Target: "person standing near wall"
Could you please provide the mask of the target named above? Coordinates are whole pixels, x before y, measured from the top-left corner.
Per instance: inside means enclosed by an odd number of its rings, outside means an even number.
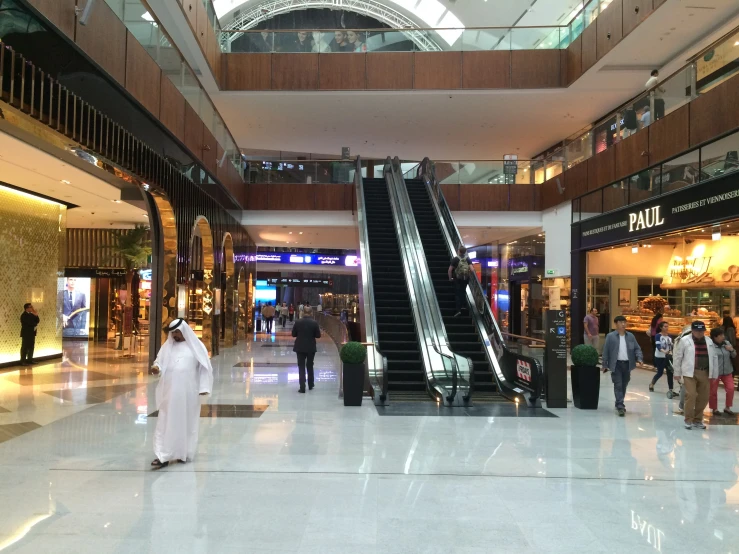
[[[31,303],[25,303],[23,312],[20,317],[21,327],[20,338],[21,336],[21,349],[20,354],[21,360],[21,364],[25,366],[33,365],[33,356],[35,347],[36,329],[40,321],[40,319],[37,312]]]
[[[584,340],[586,345],[592,346],[598,350],[599,346],[599,322],[597,309],[594,306],[584,318],[585,332]]]

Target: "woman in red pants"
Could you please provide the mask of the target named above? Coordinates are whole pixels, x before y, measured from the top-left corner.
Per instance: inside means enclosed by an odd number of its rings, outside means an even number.
[[[718,408],[718,390],[719,382],[723,382],[726,395],[726,401],[724,413],[731,416],[736,415],[731,409],[733,402],[734,392],[733,369],[732,361],[736,356],[736,352],[729,342],[725,340],[725,336],[724,331],[720,326],[711,330],[710,335],[716,347],[717,354],[717,363],[714,370],[710,376],[710,382],[709,405],[713,415],[720,415]]]

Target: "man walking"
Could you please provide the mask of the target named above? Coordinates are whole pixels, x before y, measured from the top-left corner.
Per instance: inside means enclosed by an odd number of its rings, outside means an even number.
[[[280,308],[280,322],[283,329],[285,329],[289,311],[288,308],[287,304],[283,302],[282,306]]]
[[[717,350],[713,342],[705,338],[706,327],[704,321],[693,321],[691,325],[691,334],[683,337],[679,340],[674,350],[673,360],[674,378],[682,384],[685,391],[684,414],[684,424],[686,429],[706,429],[703,419],[703,413],[709,401],[710,387],[709,374],[717,373],[716,366]]]
[[[206,347],[198,338],[184,319],[175,319],[165,329],[168,333],[167,339],[162,346],[152,367],[152,373],[160,375],[156,390],[157,423],[153,443],[156,459],[150,464],[155,469],[160,469],[168,466],[171,461],[185,462],[193,459],[197,448],[200,411],[199,396],[210,394],[213,382],[213,371]]]
[[[584,340],[586,345],[593,346],[597,350],[599,347],[599,323],[597,310],[594,306],[584,318],[585,332]]]
[[[265,322],[265,331],[268,335],[272,333],[272,326],[275,313],[275,308],[270,304],[272,303],[267,303],[262,309],[262,317]]]
[[[453,258],[448,269],[448,276],[450,281],[454,283],[455,297],[455,312],[454,317],[461,316],[463,307],[466,306],[466,291],[472,268],[472,262],[468,256],[466,247],[460,246],[458,249],[458,255]]]
[[[40,321],[40,319],[37,312],[31,303],[25,303],[23,312],[20,317],[21,327],[20,335],[21,339],[21,349],[20,353],[21,361],[21,365],[28,366],[33,364],[33,356],[35,347],[36,329]]]
[[[619,416],[623,417],[626,413],[624,400],[630,378],[630,373],[634,368],[643,363],[643,354],[633,334],[626,331],[626,317],[619,315],[613,319],[617,329],[609,333],[606,337],[602,355],[603,363],[603,372],[611,371],[612,381],[614,385],[615,407]]]
[[[317,350],[316,339],[321,338],[321,333],[319,325],[312,317],[313,311],[310,306],[304,306],[303,315],[294,325],[292,329],[292,336],[296,338],[293,350],[297,355],[299,371],[299,393],[305,393],[306,377],[306,368],[307,370],[307,378],[309,391],[314,388],[314,358]]]

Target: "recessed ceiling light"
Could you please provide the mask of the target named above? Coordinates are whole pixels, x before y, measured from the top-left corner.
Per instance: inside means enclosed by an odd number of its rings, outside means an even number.
[[[116,203],[120,203],[121,201],[117,199],[113,199],[112,202]]]
[[[299,232],[300,235],[304,234],[302,233],[304,232]]]
[[[289,232],[290,235],[294,234],[292,233],[294,232]]]
[[[61,180],[62,183],[70,185],[68,184],[71,184],[71,182],[67,180]]]

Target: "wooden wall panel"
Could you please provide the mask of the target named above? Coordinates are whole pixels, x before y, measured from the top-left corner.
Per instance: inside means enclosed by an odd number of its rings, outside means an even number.
[[[511,51],[470,51],[462,53],[462,88],[469,89],[498,89],[511,87]]]
[[[159,118],[160,114],[161,92],[161,69],[144,48],[129,31],[126,43],[126,62],[125,87],[150,113]]]
[[[594,22],[584,29],[580,37],[582,39],[581,70],[581,75],[586,72],[594,65],[597,60],[597,32],[596,23]]]
[[[319,54],[301,53],[294,54],[272,54],[272,90],[318,90],[318,58]]]
[[[653,11],[653,0],[623,0],[623,36],[627,35],[649,16]]]
[[[638,172],[644,169],[650,165],[650,158],[648,154],[649,146],[649,138],[650,128],[648,127],[611,146],[614,151],[614,180],[623,178]]]
[[[603,211],[605,212],[623,208],[629,204],[628,193],[628,188],[620,185],[616,185],[607,187],[603,190]]]
[[[413,85],[414,89],[459,89],[461,86],[462,52],[415,52],[414,57],[414,78]]]
[[[251,210],[265,210],[270,208],[269,204],[270,192],[272,185],[266,184],[261,184],[249,183],[247,190],[247,202],[246,209]]]
[[[593,156],[587,161],[588,165],[588,190],[591,191],[611,183],[615,180],[614,148],[610,148]]]
[[[585,194],[588,190],[588,163],[586,161],[575,165],[568,169],[564,173],[565,195],[566,198],[571,199]]]
[[[203,131],[204,125],[196,111],[191,106],[187,101],[185,104],[185,116],[184,120],[185,124],[185,139],[184,144],[198,160],[202,160],[203,150]]]
[[[655,10],[666,2],[666,0],[653,0],[653,9]]]
[[[412,52],[389,53],[370,53],[366,55],[366,83],[367,89],[395,90],[413,89],[413,78],[414,56]]]
[[[197,27],[196,28],[196,38],[204,55],[207,51],[207,46],[206,42],[207,38],[207,34],[208,18],[205,6],[202,0],[195,0],[196,20]]]
[[[550,50],[512,50],[511,55],[511,88],[544,88],[560,86],[560,55],[559,50],[552,49]]]
[[[555,206],[562,202],[562,197],[559,193],[554,179],[551,179],[544,182],[540,187],[541,205],[541,209],[547,209]]]
[[[566,64],[566,80],[561,84],[568,86],[570,85],[582,75],[583,71],[582,47],[583,49],[582,35],[580,35],[570,44],[566,50],[567,63]]]
[[[269,194],[269,209],[276,210],[303,210],[310,209],[314,204],[314,195],[315,191],[314,186],[310,186],[305,184],[271,184]]]
[[[691,146],[701,143],[723,133],[739,127],[739,78],[733,77],[706,93],[701,95],[690,103],[690,142]]]
[[[217,175],[217,160],[216,156],[217,154],[218,144],[215,137],[207,127],[203,124],[203,138],[202,161],[206,169],[213,175]]]
[[[29,0],[29,3],[34,7],[55,26],[59,29],[69,38],[74,40],[75,26],[75,8],[76,0]]]
[[[538,194],[537,186],[533,184],[514,184],[510,186],[510,197],[509,210],[514,211],[534,211],[537,203],[535,200],[535,194]]]
[[[306,206],[305,209],[326,210],[343,210],[345,205],[345,200],[344,195],[346,190],[345,185],[335,184],[317,184],[313,185],[306,185],[315,189],[315,197],[314,204],[310,206]]]
[[[216,62],[216,48],[217,48],[215,32],[211,25],[206,25],[206,35],[205,40],[206,48],[205,52],[206,58],[213,74],[215,74]]]
[[[509,207],[508,197],[509,193],[509,185],[473,184],[460,184],[460,205],[459,209],[462,211],[507,211]]]
[[[440,187],[446,201],[451,211],[456,211],[460,210],[460,185],[456,184],[441,184]]]
[[[319,65],[319,88],[322,90],[361,90],[366,88],[366,54],[360,53],[326,53],[319,55],[318,63]]]
[[[568,50],[564,49],[559,50],[560,56],[560,62],[559,69],[560,73],[559,82],[559,86],[566,87],[568,86],[567,81],[567,51]]]
[[[623,0],[613,0],[598,16],[595,22],[597,29],[597,41],[596,48],[598,61],[604,56],[620,42],[623,37]]]
[[[123,23],[105,2],[97,2],[91,13],[87,25],[83,26],[77,23],[76,32],[76,43],[85,53],[120,84],[125,86],[126,60],[126,43],[127,29]]]
[[[689,120],[690,112],[690,105],[685,105],[648,126],[649,134],[649,143],[650,163],[655,164],[682,152],[688,149],[690,145]]]
[[[356,187],[352,184],[343,184],[344,190],[344,210],[351,210],[353,213],[356,209]],[[333,186],[338,186],[337,184]]]
[[[196,4],[201,2],[201,0],[183,0],[182,4],[182,8],[186,15],[188,21],[192,29],[193,35],[197,36],[196,35],[198,27],[197,26],[197,13]]]
[[[159,117],[161,122],[183,143],[185,139],[185,108],[186,100],[172,82],[166,76],[162,75],[161,79],[160,96],[160,106]]]
[[[229,90],[270,90],[272,85],[272,53],[231,53],[224,55],[225,76],[224,89]]]

